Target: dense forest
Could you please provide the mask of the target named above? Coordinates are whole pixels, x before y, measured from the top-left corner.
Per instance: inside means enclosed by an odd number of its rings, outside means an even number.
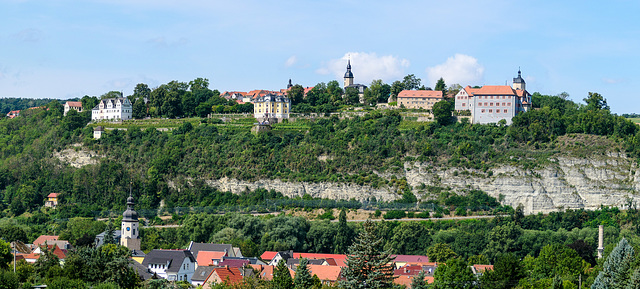
[[[0,98],[0,118],[4,117],[8,112],[18,110],[23,110],[34,107],[38,107],[46,105],[52,102],[54,99],[41,99],[19,98]]]

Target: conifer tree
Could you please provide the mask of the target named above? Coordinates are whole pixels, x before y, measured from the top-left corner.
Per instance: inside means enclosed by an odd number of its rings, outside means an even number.
[[[293,289],[293,281],[290,274],[289,270],[286,265],[286,261],[283,259],[281,259],[274,270],[272,284],[274,289]]]
[[[393,261],[395,258],[391,256],[388,251],[383,250],[384,240],[376,234],[376,226],[371,220],[367,220],[363,225],[363,230],[349,248],[349,253],[345,262],[347,267],[343,271],[343,277],[346,279],[340,282],[341,287],[350,289],[359,288],[391,288],[393,284]]]
[[[293,282],[295,289],[307,289],[313,287],[313,278],[309,271],[308,264],[308,260],[305,258],[301,258],[298,266],[297,267],[295,276]]]
[[[348,227],[347,222],[346,215],[346,211],[343,207],[339,215],[339,220],[338,225],[337,232],[334,239],[334,253],[338,254],[342,254],[346,253],[348,249],[353,236],[352,230]]]
[[[596,278],[591,288],[593,289],[616,288],[625,288],[629,277],[631,263],[634,261],[634,249],[624,237],[616,247],[612,250],[604,264],[603,269]]]
[[[423,270],[417,275],[412,278],[411,289],[426,289],[428,288],[428,284],[426,280],[425,279],[425,271]]]

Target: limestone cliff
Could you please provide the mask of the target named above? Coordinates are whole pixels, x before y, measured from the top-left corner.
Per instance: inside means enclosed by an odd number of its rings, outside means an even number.
[[[527,214],[541,212],[545,213],[562,209],[573,208],[596,209],[602,205],[613,205],[624,208],[628,196],[640,201],[640,170],[634,160],[616,152],[590,157],[554,157],[548,160],[547,165],[533,170],[527,170],[511,165],[496,166],[490,172],[486,172],[457,168],[442,168],[426,163],[405,163],[404,171],[396,177],[406,177],[408,182],[412,187],[417,188],[422,185],[446,187],[454,191],[461,192],[470,189],[480,189],[501,200],[503,204],[515,207],[522,203]],[[284,182],[280,180],[261,180],[253,182],[225,178],[208,181],[208,184],[221,190],[239,193],[247,188],[251,190],[258,188],[273,189],[291,197],[308,194],[314,197],[337,199],[348,199],[367,200],[372,197],[386,201],[401,197],[390,188],[374,188],[349,184],[330,183]],[[421,191],[414,189],[417,195],[421,198]]]

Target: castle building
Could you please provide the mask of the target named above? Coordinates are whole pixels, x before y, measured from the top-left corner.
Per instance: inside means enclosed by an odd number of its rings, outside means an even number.
[[[471,123],[487,124],[490,123],[497,123],[501,120],[505,120],[508,125],[511,124],[511,119],[519,113],[527,111],[531,108],[531,96],[526,90],[526,84],[521,75],[520,69],[517,77],[513,79],[513,83],[511,87],[507,85],[489,86],[490,85],[474,88],[468,86],[460,90],[455,97],[455,111],[460,112],[469,111],[471,116]]]
[[[126,98],[118,97],[120,98],[116,98],[102,99],[92,110],[92,121],[109,120],[128,120],[132,118],[132,105],[130,101]]]
[[[139,226],[138,215],[134,208],[134,198],[130,195],[127,200],[127,208],[123,214],[121,229],[120,245],[124,246],[132,250],[140,250],[141,240],[139,236]]]
[[[259,120],[278,119],[276,120],[288,119],[290,111],[291,105],[290,99],[283,95],[272,93],[265,94],[267,95],[257,97],[254,101],[254,117]]]
[[[346,94],[347,87],[348,88],[353,88],[357,90],[359,97],[359,101],[360,103],[364,103],[364,92],[367,88],[367,86],[366,85],[358,84],[354,84],[354,77],[351,68],[350,60],[348,60],[347,69],[344,76],[344,89]]]

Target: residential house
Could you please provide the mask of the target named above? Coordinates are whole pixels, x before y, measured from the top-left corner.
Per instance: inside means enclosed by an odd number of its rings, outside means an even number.
[[[148,253],[143,260],[142,265],[148,268],[151,272],[155,273],[158,277],[172,281],[185,281],[190,282],[196,268],[196,260],[189,250],[167,250],[155,249]]]
[[[335,254],[313,253],[304,253],[294,252],[291,250],[287,251],[276,252],[272,251],[266,251],[261,255],[261,259],[271,265],[275,266],[282,258],[286,261],[290,258],[306,258],[310,260],[318,259],[322,259],[328,262],[331,262],[338,266],[343,266],[345,260],[347,256],[343,254]]]
[[[19,116],[20,112],[20,110],[16,110],[8,112],[6,116],[11,119],[15,118],[15,117]]]
[[[396,265],[396,268],[402,267],[408,264],[426,263],[430,262],[428,256],[420,255],[393,255],[391,256],[395,258],[394,261]]]
[[[187,249],[197,258],[200,251],[219,252],[225,252],[227,257],[243,257],[241,251],[238,247],[234,247],[230,244],[222,244],[204,243],[200,243],[191,241],[188,246]]]
[[[422,109],[431,110],[434,104],[444,99],[442,91],[426,90],[403,90],[398,94],[397,99],[398,106],[413,109]]]
[[[45,207],[47,207],[56,208],[58,204],[58,200],[59,194],[57,193],[51,193],[47,196],[47,200],[45,202]]]
[[[104,99],[100,100],[98,104],[92,110],[92,121],[111,120],[128,120],[132,118],[132,105],[130,101],[126,98],[118,97],[120,98],[112,98]]]
[[[470,266],[474,275],[475,275],[478,277],[482,276],[486,271],[493,271],[493,265],[483,265],[475,264],[471,266]]]
[[[98,126],[94,128],[93,137],[95,139],[100,139],[102,135],[104,132],[104,128],[102,126]]]
[[[209,276],[203,285],[202,289],[207,289],[212,288],[212,284],[223,284],[232,285],[241,283],[243,279],[242,271],[238,268],[234,268],[226,266],[227,267],[218,267],[214,268]]]
[[[403,285],[407,287],[407,288],[411,288],[411,284],[414,277],[418,275],[421,272],[425,271],[425,280],[429,283],[433,283],[434,279],[433,275],[435,271],[433,267],[417,265],[407,265],[400,268],[394,270],[394,283],[399,285]]]
[[[323,284],[333,284],[337,282],[341,275],[342,267],[335,266],[315,265],[308,265],[309,270],[312,276],[316,274]]]
[[[82,113],[83,109],[82,102],[78,101],[67,101],[64,106],[64,111],[63,115],[66,116],[69,111],[73,109],[80,113],[81,111]]]
[[[193,275],[191,280],[191,284],[196,287],[199,286],[204,285],[211,273],[216,267],[217,266],[205,266],[199,265],[201,266],[198,266]]]
[[[203,266],[208,266],[213,265],[217,266],[219,262],[221,262],[223,258],[227,255],[227,252],[221,251],[199,251],[196,257],[198,267]]]
[[[295,270],[299,264],[301,259],[297,258],[289,258],[286,262],[287,267],[288,267]],[[329,265],[326,260],[327,259],[311,259],[307,260],[309,265],[324,265],[329,266]]]
[[[531,96],[526,90],[526,85],[524,80],[521,76],[521,71],[518,71],[518,77],[514,78],[512,86],[504,85],[485,86],[477,88],[472,88],[468,86],[458,92],[455,97],[455,111],[460,112],[468,111],[471,117],[471,122],[480,124],[497,123],[504,119],[507,125],[511,124],[511,119],[518,114],[527,111],[531,108]]]

